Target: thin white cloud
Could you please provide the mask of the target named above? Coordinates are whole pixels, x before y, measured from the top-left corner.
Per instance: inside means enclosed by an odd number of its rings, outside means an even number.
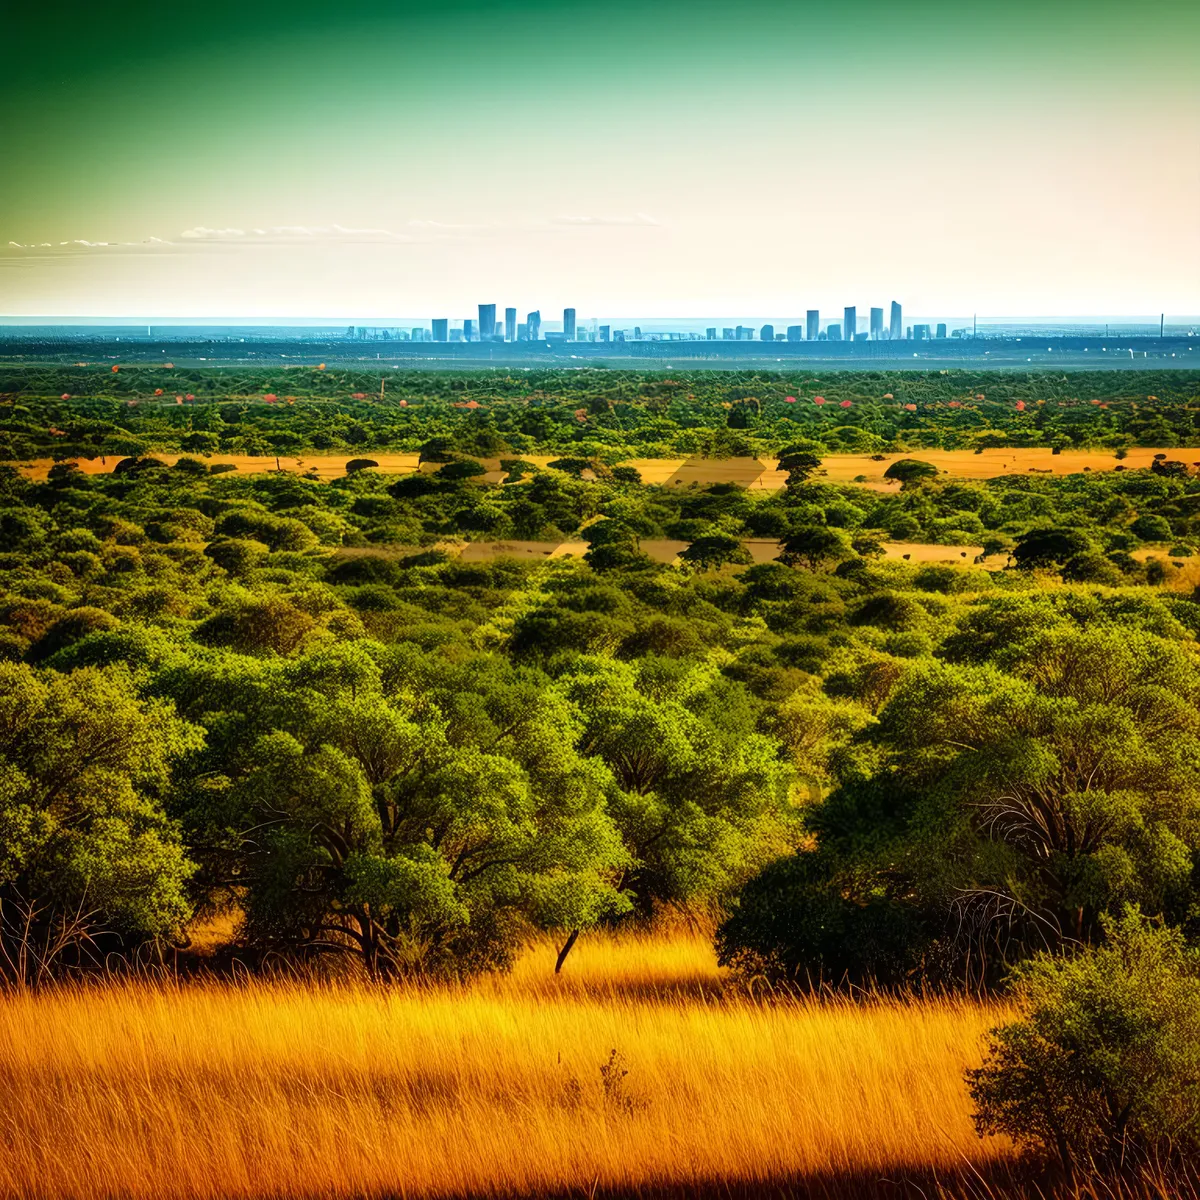
[[[631,216],[611,216],[561,215],[553,219],[552,224],[570,226],[622,226],[629,227],[633,226],[656,227],[661,224],[652,217],[644,213],[639,212]]]
[[[406,223],[409,228],[433,232],[457,233],[471,231],[476,231],[488,228],[498,228],[497,226],[463,223],[448,223],[435,220],[413,218]]]
[[[98,241],[84,238],[65,240],[57,242],[23,243],[12,240],[7,241],[7,248],[16,251],[47,250],[70,253],[77,253],[77,248],[88,250],[96,250],[130,248],[140,248],[146,246],[170,246],[174,243],[155,237],[151,237],[139,242]]]
[[[357,227],[338,224],[259,226],[244,228],[198,225],[183,230],[173,238],[149,236],[136,241],[103,241],[84,238],[74,238],[57,242],[27,243],[9,239],[5,251],[16,254],[48,250],[58,255],[94,251],[146,250],[177,251],[187,249],[197,251],[206,246],[282,246],[312,244],[406,244],[474,237],[495,234],[606,227],[658,227],[660,222],[640,211],[632,216],[565,215],[507,225],[502,223],[472,224],[413,218],[405,223],[406,232],[376,227]]]
[[[405,242],[411,240],[410,236],[382,228],[358,228],[335,224],[326,226],[289,225],[251,228],[247,230],[235,228],[216,228],[197,226],[183,231],[179,236],[189,242],[256,243],[260,244],[306,242]]]
[[[225,240],[235,238],[245,238],[245,230],[231,228],[219,229],[202,226],[197,226],[190,229],[184,230],[180,235],[183,239],[212,241],[213,240]]]

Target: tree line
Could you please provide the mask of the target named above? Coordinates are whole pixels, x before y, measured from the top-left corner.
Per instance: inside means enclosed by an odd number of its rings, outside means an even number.
[[[811,438],[826,452],[874,453],[937,448],[975,450],[1010,447],[1122,449],[1200,445],[1200,375],[1184,371],[1111,372],[865,371],[826,372],[692,371],[656,373],[588,368],[434,372],[332,368],[177,368],[107,363],[75,366],[0,366],[0,460],[142,455],[155,451],[290,456],[326,452],[413,451],[432,437],[449,437],[463,454],[491,459],[543,453],[600,458],[614,465],[626,457],[769,456],[799,437]]]

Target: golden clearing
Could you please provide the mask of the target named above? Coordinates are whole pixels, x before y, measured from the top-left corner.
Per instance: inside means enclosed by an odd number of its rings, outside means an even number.
[[[558,979],[552,975],[553,948],[538,946],[509,975],[461,988],[391,988],[303,983],[122,984],[0,997],[0,1195],[26,1197],[206,1198],[593,1194],[616,1190],[733,1188],[839,1174],[893,1179],[905,1171],[986,1171],[1012,1156],[1006,1141],[975,1137],[962,1070],[980,1060],[985,1032],[1004,1017],[1003,1010],[960,1000],[850,1002],[778,999],[757,1002],[724,994],[707,937],[683,933],[667,937],[584,938]]]
[[[863,454],[829,454],[822,457],[823,478],[832,483],[859,483],[874,490],[899,491],[899,483],[882,478],[888,466],[899,459],[916,458],[930,463],[951,477],[981,479],[1032,472],[1058,475],[1095,471],[1148,468],[1157,453],[1192,464],[1200,461],[1200,448],[1130,448],[1122,461],[1110,452],[1098,450],[1072,450],[1056,455],[1046,447],[1028,448],[989,448],[977,453],[970,450],[916,450],[876,457]],[[773,469],[770,460],[736,457],[727,459],[690,458],[630,459],[623,464],[638,469],[644,483],[677,486],[737,483],[753,490],[780,490],[788,475]],[[419,454],[367,451],[357,455],[309,453],[302,457],[217,454],[205,458],[207,463],[231,465],[242,472],[255,473],[281,470],[298,473],[312,473],[324,480],[342,477],[347,463],[364,457],[376,462],[384,473],[406,473],[418,470]],[[87,474],[110,473],[121,456],[73,460]],[[47,457],[18,464],[29,479],[44,480],[55,460]],[[483,479],[498,483],[504,476],[496,459],[484,459],[491,470]],[[522,459],[543,467],[559,455],[523,455]],[[153,456],[172,466],[183,454],[151,452]]]

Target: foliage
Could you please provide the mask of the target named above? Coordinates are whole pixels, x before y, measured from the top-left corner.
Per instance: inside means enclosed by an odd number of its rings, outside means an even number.
[[[162,805],[174,761],[185,751],[199,747],[200,731],[178,719],[168,701],[138,699],[129,673],[86,667],[68,673],[38,672],[23,664],[0,663],[0,978],[21,985],[37,982],[59,970],[93,962],[111,946],[177,939],[191,911],[184,888],[193,868]]]
[[[1177,930],[1152,926],[1132,907],[1118,920],[1106,921],[1106,944],[1063,959],[1041,954],[1016,972],[1016,994],[1024,1012],[1021,1019],[992,1031],[988,1061],[967,1073],[980,1133],[1002,1133],[1057,1154],[1070,1183],[1077,1170],[1105,1175],[1139,1166],[1172,1167],[1200,1154],[1200,954],[1188,948]]]
[[[989,986],[1039,948],[1097,941],[1103,916],[1130,902],[1180,928],[1197,919],[1198,605],[1189,595],[1187,551],[1200,542],[1200,480],[1157,459],[1154,469],[966,480],[924,471],[890,492],[828,482],[821,459],[834,449],[919,456],[926,446],[1089,444],[1190,438],[1197,409],[1192,376],[1156,377],[1156,406],[1140,404],[1125,376],[850,374],[806,380],[739,372],[663,377],[621,372],[395,373],[381,402],[354,373],[287,368],[215,374],[145,366],[98,378],[90,368],[0,370],[7,393],[2,434],[13,453],[58,458],[44,480],[0,468],[0,658],[53,690],[70,672],[94,672],[137,705],[172,704],[205,743],[174,752],[148,797],[193,875],[165,873],[163,888],[201,910],[242,913],[241,957],[330,955],[376,972],[465,973],[507,963],[526,940],[548,930],[567,951],[585,931],[675,904],[728,908],[720,947],[727,962],[787,978]],[[646,484],[621,460],[632,456],[775,455],[789,476],[779,493],[718,482]],[[399,475],[366,465],[326,484],[308,470],[218,471],[202,457],[165,464],[181,448],[192,454],[294,455],[411,453],[422,467]],[[944,545],[947,562],[904,561],[892,541]],[[124,932],[127,946],[172,935],[169,921]],[[92,456],[122,471],[87,473],[72,463]],[[195,401],[154,400],[164,381]],[[779,542],[777,561],[753,563],[765,543]]]

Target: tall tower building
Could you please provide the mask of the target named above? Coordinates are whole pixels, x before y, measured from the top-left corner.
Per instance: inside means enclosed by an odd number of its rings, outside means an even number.
[[[576,329],[576,310],[573,308],[565,308],[563,315],[563,327],[566,340],[571,341],[575,341]]]
[[[515,342],[517,339],[517,310],[513,307],[509,307],[505,309],[505,337],[508,342]]]
[[[884,328],[883,315],[883,309],[880,307],[872,307],[870,310],[870,334],[871,340],[882,340]]]
[[[837,323],[830,323],[827,327],[826,334],[827,340],[832,341],[842,341],[842,326]]]
[[[761,327],[760,334],[760,340],[764,342],[773,342],[775,339],[774,329],[773,325],[765,324]]]
[[[432,333],[433,341],[438,342],[446,342],[448,339],[448,320],[444,318],[432,319]]]
[[[845,341],[851,341],[855,340],[857,332],[857,321],[856,306],[848,306],[844,308],[844,321],[843,328]]]
[[[496,304],[479,304],[478,312],[479,340],[484,341],[490,340],[495,336],[496,322]]]
[[[820,317],[819,310],[807,310],[806,317],[806,336],[808,340],[817,340],[820,330]]]
[[[803,336],[803,328],[798,325],[787,326],[786,336],[789,343],[800,342]]]
[[[902,340],[904,335],[904,330],[902,318],[902,308],[900,302],[891,301],[890,318],[890,338],[893,340]]]
[[[539,340],[541,335],[540,332],[540,311],[535,311],[527,314],[527,322],[530,340]]]
[[[947,327],[946,323],[938,323],[936,326],[936,338],[943,339],[947,337]]]
[[[463,341],[470,342],[477,340],[474,323],[471,319],[464,319],[463,326]]]

